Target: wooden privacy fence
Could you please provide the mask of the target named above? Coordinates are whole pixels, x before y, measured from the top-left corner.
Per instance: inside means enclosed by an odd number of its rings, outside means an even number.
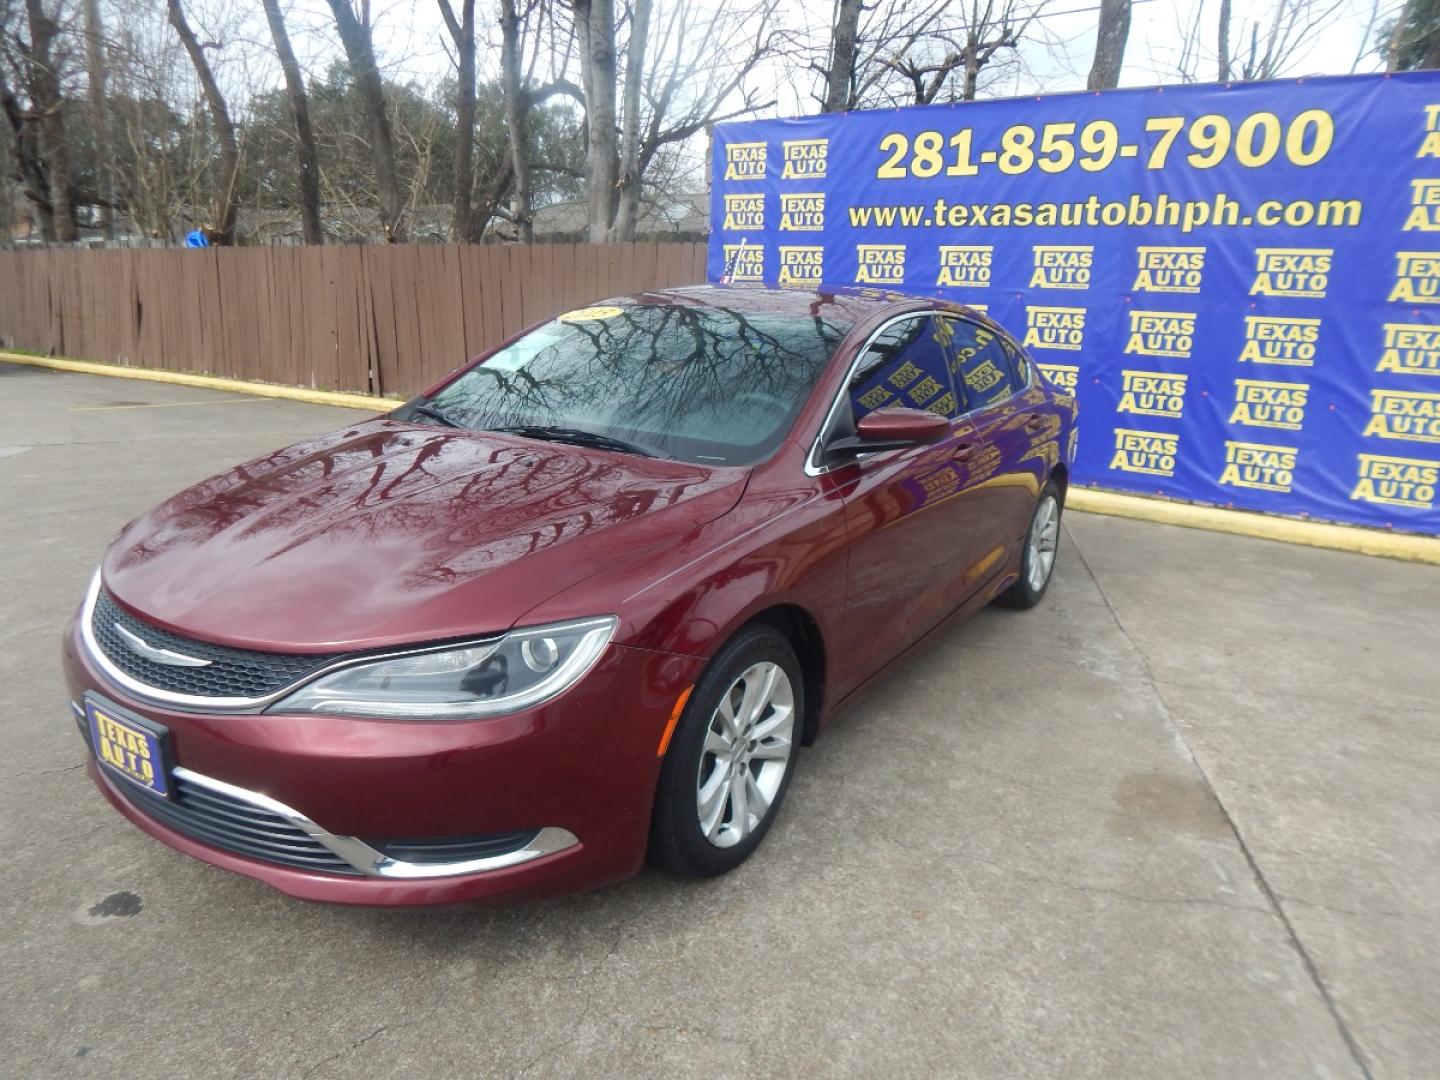
[[[606,245],[428,245],[14,251],[0,252],[0,339],[12,347],[60,356],[311,387],[407,396],[421,390],[463,362],[537,320],[608,297],[668,286],[701,283],[705,278],[705,245],[690,243],[641,243]]]

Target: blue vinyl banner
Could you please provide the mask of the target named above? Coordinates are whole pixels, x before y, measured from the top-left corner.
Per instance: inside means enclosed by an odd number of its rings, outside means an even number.
[[[986,311],[1024,343],[1048,378],[1079,396],[1081,432],[1073,482],[1254,510],[1440,534],[1440,73],[1126,90],[726,124],[714,133],[709,277],[812,287],[825,282],[946,297]]]

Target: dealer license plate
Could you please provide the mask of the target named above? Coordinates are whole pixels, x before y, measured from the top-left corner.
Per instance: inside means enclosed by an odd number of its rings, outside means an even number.
[[[168,729],[151,721],[143,719],[88,695],[84,703],[93,745],[98,759],[112,773],[160,797],[169,798],[171,794],[166,741]]]

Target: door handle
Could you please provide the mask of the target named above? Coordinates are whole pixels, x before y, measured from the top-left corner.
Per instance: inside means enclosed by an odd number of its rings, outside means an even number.
[[[976,448],[974,444],[968,443],[962,443],[956,447],[952,455],[952,460],[963,463],[969,460],[973,455]]]
[[[1027,433],[1034,433],[1045,427],[1045,417],[1041,414],[1028,414],[1023,417],[1025,422],[1023,427]]]

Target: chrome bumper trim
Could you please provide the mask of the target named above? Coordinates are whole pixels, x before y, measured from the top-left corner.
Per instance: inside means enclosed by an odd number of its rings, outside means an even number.
[[[283,819],[308,835],[366,876],[378,878],[411,880],[469,875],[512,867],[571,848],[579,843],[578,838],[566,829],[554,827],[543,828],[524,848],[502,854],[460,862],[418,864],[396,860],[354,837],[331,833],[300,812],[266,795],[204,775],[177,765],[172,771],[175,776],[228,797],[248,803]]]

